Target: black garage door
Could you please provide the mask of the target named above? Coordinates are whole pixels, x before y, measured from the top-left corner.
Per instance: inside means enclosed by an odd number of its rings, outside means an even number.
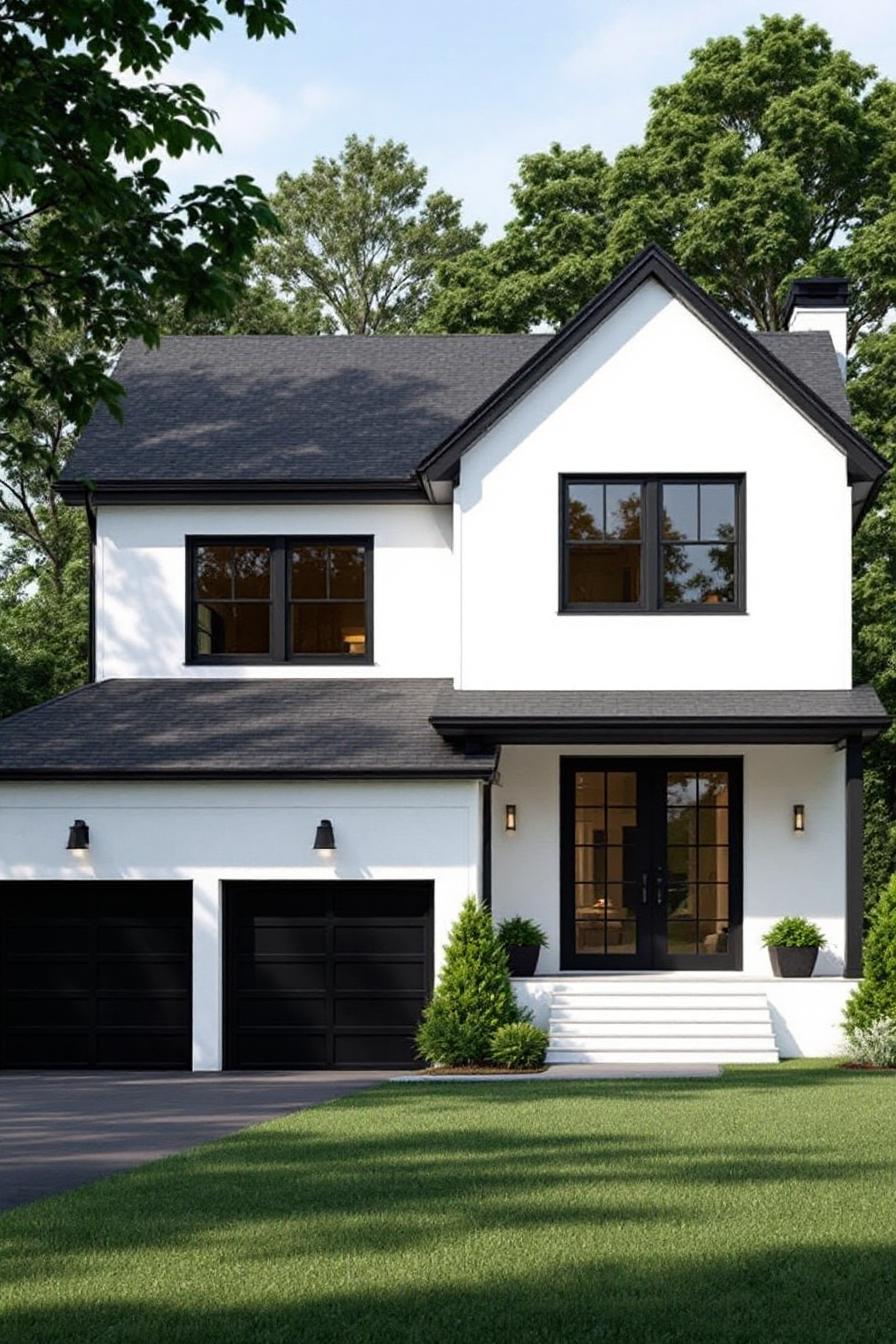
[[[0,882],[0,1062],[6,1068],[190,1068],[191,1059],[191,883],[71,881],[47,883],[33,882]]]
[[[335,881],[321,882],[238,882],[225,884],[226,938],[226,1066],[231,1068],[402,1067],[418,1065],[414,1049],[414,1032],[431,985],[433,884]]]

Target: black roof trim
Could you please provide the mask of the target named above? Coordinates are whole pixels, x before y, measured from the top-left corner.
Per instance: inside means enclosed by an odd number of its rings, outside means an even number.
[[[269,504],[333,501],[359,503],[391,503],[426,502],[428,497],[418,477],[398,480],[226,481],[204,480],[158,480],[146,481],[124,480],[105,480],[96,483],[57,479],[53,486],[66,504],[83,505],[86,492],[94,504],[221,503],[260,503]]]
[[[647,279],[655,279],[707,325],[820,430],[848,458],[851,475],[871,482],[883,476],[889,465],[865,439],[830,409],[823,400],[756,341],[748,331],[687,276],[661,248],[651,244],[472,413],[418,466],[422,476],[437,479],[456,478],[459,461],[465,451],[617,308]]]

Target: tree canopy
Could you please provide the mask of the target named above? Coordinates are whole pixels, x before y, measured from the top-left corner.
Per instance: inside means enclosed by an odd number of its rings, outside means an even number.
[[[0,8],[0,380],[0,432],[8,450],[26,455],[33,439],[18,430],[33,387],[53,397],[67,423],[82,427],[99,397],[117,412],[120,390],[109,375],[104,352],[130,336],[156,341],[161,307],[168,301],[182,301],[188,318],[196,312],[226,313],[242,283],[242,274],[261,230],[277,224],[258,186],[246,175],[212,186],[200,185],[174,200],[161,174],[161,153],[176,158],[191,149],[215,151],[214,116],[197,85],[166,83],[163,69],[174,53],[222,28],[221,14],[242,18],[248,37],[280,36],[293,29],[284,0],[57,0],[6,0]],[[83,344],[73,359],[43,345],[40,336],[52,322],[82,334]]]
[[[358,334],[398,332],[416,329],[427,306],[436,266],[478,247],[483,230],[482,225],[465,226],[461,220],[461,202],[440,189],[424,197],[428,171],[413,161],[405,144],[349,135],[339,157],[317,157],[308,172],[280,174],[271,202],[281,229],[258,250],[261,272],[273,278],[285,299],[305,313],[319,305],[321,313],[320,329]]]
[[[622,150],[611,165],[591,147],[570,150],[554,144],[548,153],[524,157],[513,196],[516,211],[503,236],[477,256],[442,266],[432,320],[450,330],[523,330],[537,322],[563,323],[646,244],[658,242],[734,315],[765,330],[783,327],[782,307],[789,280],[797,275],[845,274],[851,282],[850,336],[881,326],[896,298],[896,215],[892,186],[896,169],[896,86],[834,46],[825,30],[798,17],[771,16],[737,36],[714,38],[696,51],[681,81],[655,90],[643,143]]]

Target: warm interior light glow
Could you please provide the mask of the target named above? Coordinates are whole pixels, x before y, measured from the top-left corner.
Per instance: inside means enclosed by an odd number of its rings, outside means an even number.
[[[793,805],[793,828],[796,833],[804,833],[806,828],[805,807],[802,803]]]
[[[507,804],[505,807],[505,830],[509,832],[516,832],[517,828],[517,810],[515,804]]]

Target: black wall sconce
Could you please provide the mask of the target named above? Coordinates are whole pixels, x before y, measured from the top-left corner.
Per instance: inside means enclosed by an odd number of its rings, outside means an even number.
[[[793,829],[795,833],[801,834],[805,832],[806,828],[806,820],[805,805],[801,804],[794,804],[793,809]]]
[[[69,834],[66,849],[73,851],[85,851],[89,849],[89,827],[83,819],[76,819],[69,830]]]
[[[313,849],[324,853],[335,851],[336,845],[332,822],[328,819],[322,819],[317,827],[314,841]]]
[[[505,830],[514,834],[517,830],[517,808],[515,804],[505,804]]]

